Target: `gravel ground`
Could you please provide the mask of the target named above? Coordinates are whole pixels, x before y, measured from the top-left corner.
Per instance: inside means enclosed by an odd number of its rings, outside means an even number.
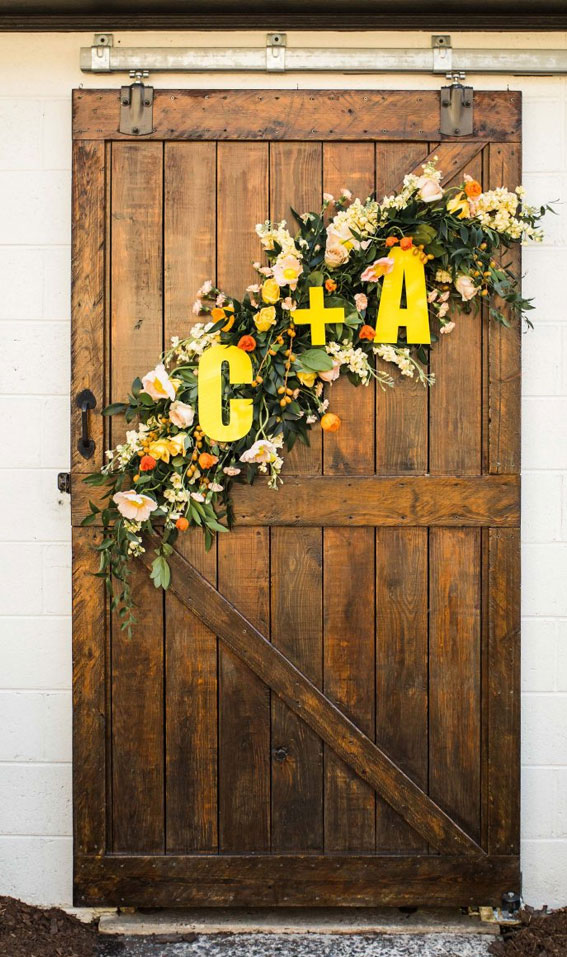
[[[192,939],[181,942],[167,942],[149,939],[124,938],[99,941],[99,957],[485,957],[494,938],[469,935],[444,935],[438,934],[416,935],[307,935],[241,934],[235,935],[197,935]]]

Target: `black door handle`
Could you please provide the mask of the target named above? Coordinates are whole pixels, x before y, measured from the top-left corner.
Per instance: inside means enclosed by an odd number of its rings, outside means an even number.
[[[88,411],[96,408],[96,400],[94,395],[88,388],[78,393],[76,401],[77,406],[81,411],[81,435],[77,442],[77,447],[80,454],[83,458],[88,459],[93,455],[95,448],[95,443],[93,439],[89,437],[88,426]]]

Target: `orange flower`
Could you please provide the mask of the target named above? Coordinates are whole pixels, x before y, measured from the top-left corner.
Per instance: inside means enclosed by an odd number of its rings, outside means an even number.
[[[400,248],[404,250],[406,250],[410,249],[413,245],[413,238],[411,237],[405,237],[401,239],[400,244]]]
[[[249,335],[242,336],[237,345],[241,349],[246,352],[251,352],[255,350],[256,346],[256,341],[253,336]]]
[[[226,314],[224,309],[216,307],[211,310],[211,317],[215,323],[216,322],[226,318]]]
[[[359,339],[373,341],[375,337],[375,329],[369,325],[365,324],[362,327],[359,333]]]
[[[324,431],[329,432],[335,432],[339,429],[341,424],[341,420],[338,415],[331,413],[326,413],[321,420],[321,426]]]
[[[218,457],[205,452],[203,452],[199,455],[198,462],[201,469],[206,469],[210,468],[218,462]]]
[[[337,283],[333,280],[329,278],[324,283],[326,291],[330,293],[335,291],[337,288]]]
[[[153,456],[149,455],[143,455],[140,461],[139,465],[140,471],[149,471],[153,470],[156,466],[157,462]]]
[[[479,182],[473,179],[469,180],[465,183],[465,192],[468,198],[477,198],[482,192],[482,188]]]
[[[189,522],[187,518],[182,516],[178,518],[175,524],[176,528],[180,531],[183,532],[187,530],[189,526]]]
[[[386,247],[391,247],[398,243],[399,241],[398,237],[394,236],[390,236],[386,238],[385,243]]]

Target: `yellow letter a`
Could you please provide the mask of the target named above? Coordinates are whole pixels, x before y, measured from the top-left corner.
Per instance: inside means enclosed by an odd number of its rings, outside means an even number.
[[[248,355],[236,346],[214,345],[203,351],[198,368],[198,400],[199,424],[208,437],[217,441],[235,441],[245,436],[251,429],[253,418],[252,399],[230,399],[230,416],[228,424],[223,423],[223,398],[222,365],[227,361],[229,368],[229,380],[231,384],[249,384],[252,380],[252,363]]]
[[[411,249],[405,250],[395,247],[389,251],[389,256],[395,260],[393,271],[384,277],[377,319],[375,341],[383,343],[395,343],[398,339],[399,326],[406,326],[407,344],[430,344],[430,335],[429,320],[424,265]],[[401,308],[401,300],[405,278],[406,308]]]

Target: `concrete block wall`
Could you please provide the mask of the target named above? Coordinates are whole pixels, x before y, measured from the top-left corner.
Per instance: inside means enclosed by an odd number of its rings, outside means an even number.
[[[3,505],[0,532],[0,892],[43,904],[71,905],[71,734],[70,523],[68,498],[56,491],[56,472],[68,469],[70,223],[71,89],[77,85],[117,87],[123,78],[83,76],[78,69],[79,46],[91,43],[91,34],[0,35],[4,71],[0,103],[0,401],[0,499]],[[531,904],[567,905],[567,326],[565,285],[567,246],[567,164],[566,137],[567,81],[559,78],[474,77],[476,88],[524,90],[524,182],[534,202],[560,199],[559,215],[549,220],[545,245],[525,251],[525,290],[536,298],[535,330],[524,337],[523,420],[523,774],[522,849],[525,899]],[[285,76],[155,76],[157,87],[324,87],[439,88],[435,77]],[[139,34],[118,34],[114,40],[125,45],[262,45],[264,34]],[[428,34],[288,34],[288,44],[429,46]],[[566,47],[566,34],[453,35],[455,46]]]

